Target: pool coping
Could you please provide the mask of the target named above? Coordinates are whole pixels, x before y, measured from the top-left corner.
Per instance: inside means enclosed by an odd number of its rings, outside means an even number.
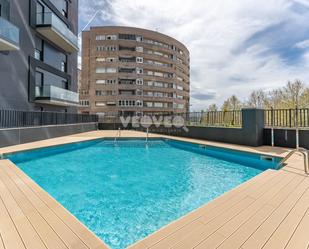
[[[13,153],[31,150],[75,143],[80,142],[97,140],[107,138],[111,138],[115,137],[115,131],[107,132],[102,132],[89,132],[76,135],[66,136],[61,138],[51,139],[20,145],[0,148],[0,153],[5,154]],[[257,154],[264,155],[279,157],[283,157],[291,150],[284,148],[271,148],[267,147],[264,149],[255,148],[244,146],[232,145],[213,142],[199,140],[195,139],[190,139],[163,135],[153,134],[149,134],[149,138],[163,138],[175,140],[209,146],[216,147]],[[168,228],[174,224],[189,216],[193,213],[198,212],[202,208],[217,200],[220,196],[219,197],[185,215],[163,227],[156,231],[152,234],[130,246],[130,248],[147,248],[149,247],[143,242],[155,235]],[[145,138],[145,133],[137,132],[122,132],[125,134],[120,138],[127,138],[131,139],[138,138]],[[291,169],[286,170],[286,168],[276,172],[287,172],[287,174],[295,174],[305,177],[301,172],[301,168],[297,168],[291,167]],[[229,194],[232,191],[242,186],[244,183],[224,194],[225,195]],[[76,219],[78,219],[62,206],[60,206]],[[102,242],[102,248],[107,248],[103,240]],[[246,182],[254,181],[255,177]],[[46,191],[42,189],[49,197],[50,195]],[[87,228],[88,231],[95,236],[91,231]],[[22,173],[30,179],[25,173]],[[0,160],[0,165],[2,161],[4,161]],[[272,170],[266,170],[269,171],[274,171]],[[16,169],[18,167],[15,165]],[[274,150],[275,152],[270,151]],[[59,203],[55,200],[59,205]]]

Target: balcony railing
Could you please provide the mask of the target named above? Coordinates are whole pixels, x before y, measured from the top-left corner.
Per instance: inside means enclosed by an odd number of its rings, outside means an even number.
[[[74,105],[78,105],[79,103],[79,94],[75,92],[71,91],[51,85],[47,85],[40,87],[36,86],[35,98],[36,96],[36,102],[42,102],[51,104],[67,106]]]
[[[37,13],[37,17],[36,22],[38,32],[45,36],[46,37],[57,45],[62,48],[66,51],[71,53],[74,52],[78,51],[78,38],[67,26],[60,18],[53,13],[51,12],[46,12],[42,13]]]
[[[19,49],[19,29],[11,23],[8,21],[0,17],[0,51],[4,51],[17,50]]]

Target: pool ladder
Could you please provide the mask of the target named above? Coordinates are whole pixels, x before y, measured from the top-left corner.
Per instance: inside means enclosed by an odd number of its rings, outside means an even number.
[[[278,166],[278,168],[284,167],[283,166],[283,164],[296,153],[298,152],[301,153],[304,159],[304,170],[307,175],[309,175],[309,151],[303,148],[298,148],[289,152],[280,162]]]
[[[149,132],[149,128],[147,128],[146,133],[146,141],[145,139],[146,143],[147,144],[148,144]]]
[[[121,131],[120,126],[117,131],[117,133],[114,139],[114,143],[115,145],[117,141],[118,140],[116,139],[121,137]]]

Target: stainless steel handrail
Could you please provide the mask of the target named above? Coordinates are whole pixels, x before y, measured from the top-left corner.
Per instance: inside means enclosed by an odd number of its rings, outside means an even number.
[[[117,137],[120,138],[121,136],[121,131],[120,126],[117,131],[117,133],[114,139],[114,143],[118,142],[117,141]]]
[[[284,163],[290,158],[291,158],[291,156],[297,152],[301,153],[303,155],[304,159],[304,170],[307,175],[309,175],[309,151],[303,148],[298,148],[291,151],[279,162],[278,167],[278,168],[282,168]]]
[[[149,128],[147,128],[146,133],[146,143],[148,143],[149,133]]]

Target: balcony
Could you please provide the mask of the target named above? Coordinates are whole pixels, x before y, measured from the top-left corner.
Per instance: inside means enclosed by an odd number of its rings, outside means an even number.
[[[37,13],[37,18],[36,29],[38,33],[39,33],[51,41],[64,50],[69,53],[77,52],[78,50],[78,39],[76,35],[71,32],[64,22],[58,17],[53,13],[49,12],[45,13]]]
[[[8,21],[0,17],[0,51],[10,51],[19,50],[19,29],[11,23]]]
[[[38,85],[35,89],[35,102],[38,103],[55,105],[62,106],[78,106],[79,104],[79,94],[75,92],[71,91],[51,85],[47,85],[39,88]]]

